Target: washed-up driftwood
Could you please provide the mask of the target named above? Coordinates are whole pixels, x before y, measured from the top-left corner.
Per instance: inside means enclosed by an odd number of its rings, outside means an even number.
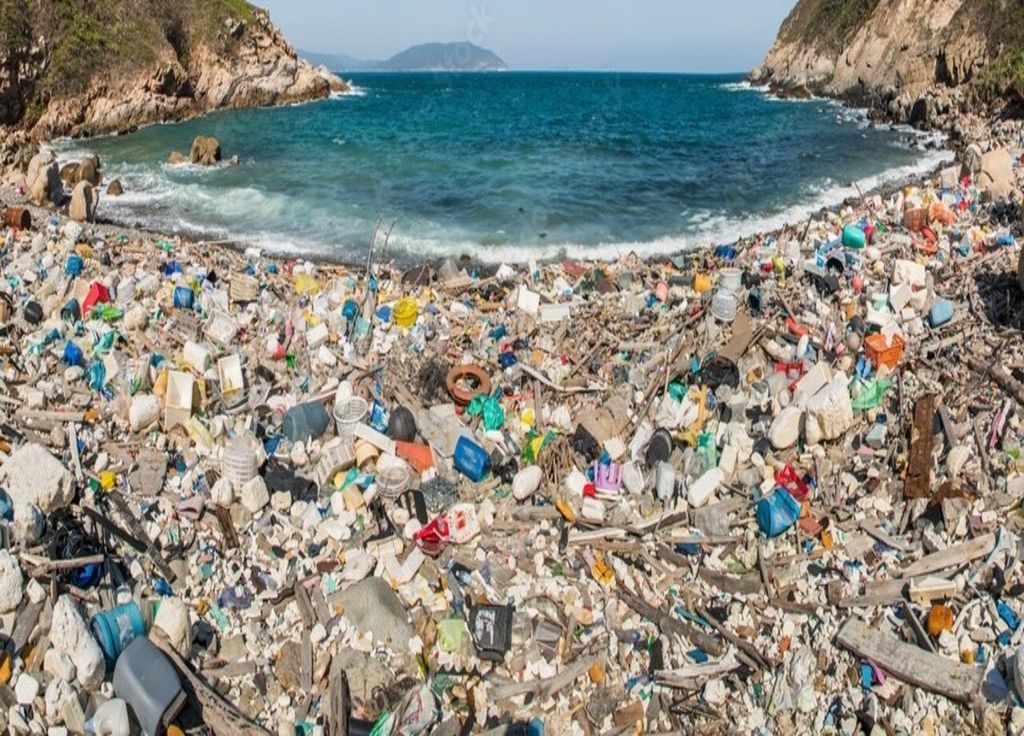
[[[989,533],[926,556],[899,572],[900,576],[905,579],[929,574],[953,567],[958,567],[987,555],[991,550],[996,542],[995,534]]]
[[[216,736],[269,736],[269,732],[250,720],[236,708],[216,692],[207,681],[193,671],[189,665],[174,648],[161,630],[154,628],[149,636],[152,641],[169,659],[183,680],[182,684],[193,706],[199,714],[205,726]]]
[[[627,606],[657,625],[663,633],[681,636],[696,646],[714,656],[720,656],[725,653],[725,648],[719,640],[713,636],[700,631],[695,627],[684,621],[673,617],[638,597],[622,591],[619,596]]]
[[[850,617],[837,635],[837,643],[862,658],[871,660],[887,673],[904,682],[962,703],[970,703],[979,691],[985,672],[984,668],[962,664],[925,650],[886,634],[856,618]]]

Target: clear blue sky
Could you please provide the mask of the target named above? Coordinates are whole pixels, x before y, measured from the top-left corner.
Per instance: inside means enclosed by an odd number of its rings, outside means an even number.
[[[342,53],[365,59],[384,59],[414,44],[436,41],[471,41],[494,51],[516,69],[586,69],[706,71],[746,71],[759,64],[795,0],[359,0],[254,0],[268,10],[295,46],[310,51]]]

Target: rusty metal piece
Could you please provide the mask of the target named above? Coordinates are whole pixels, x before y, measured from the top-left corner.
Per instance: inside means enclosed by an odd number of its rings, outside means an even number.
[[[919,398],[915,405],[910,440],[909,463],[905,485],[905,494],[908,499],[928,498],[931,493],[931,471],[934,434],[935,395],[929,394]]]
[[[25,208],[11,206],[13,207],[7,207],[4,213],[4,227],[26,230],[31,229],[32,225],[32,219],[30,211]]]

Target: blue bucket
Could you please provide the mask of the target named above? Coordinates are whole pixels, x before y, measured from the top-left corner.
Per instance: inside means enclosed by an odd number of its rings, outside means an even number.
[[[769,537],[775,537],[783,533],[796,523],[800,516],[801,506],[788,492],[781,488],[777,488],[772,494],[759,501],[756,508],[756,519],[761,530]]]
[[[194,299],[195,295],[192,289],[186,286],[178,286],[174,288],[173,297],[173,306],[178,309],[192,309],[194,304]]]
[[[66,274],[73,277],[77,277],[82,273],[84,265],[83,259],[78,254],[70,254],[66,261],[65,268]]]
[[[145,635],[145,623],[138,605],[134,601],[105,612],[100,612],[93,616],[90,622],[90,626],[103,651],[108,670],[112,670],[116,661],[122,652],[134,639]]]

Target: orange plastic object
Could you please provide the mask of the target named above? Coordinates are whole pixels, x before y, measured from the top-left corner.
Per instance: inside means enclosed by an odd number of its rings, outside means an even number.
[[[425,472],[435,465],[433,453],[430,447],[411,442],[395,441],[396,453],[399,457],[407,461],[412,468],[420,473]]]
[[[938,222],[946,226],[950,226],[956,223],[956,214],[947,206],[940,202],[933,202],[929,209],[929,219],[934,222]]]
[[[865,340],[865,353],[868,359],[877,367],[886,366],[891,369],[896,367],[902,359],[904,348],[904,341],[898,336],[893,336],[892,344],[887,346],[885,335],[877,333],[868,336]]]
[[[954,619],[952,610],[945,605],[937,604],[931,608],[927,621],[927,625],[929,633],[932,637],[937,638],[944,631],[951,630],[953,627]]]
[[[802,337],[809,333],[808,329],[799,324],[791,317],[787,317],[785,323],[788,330],[791,334],[797,337]]]

